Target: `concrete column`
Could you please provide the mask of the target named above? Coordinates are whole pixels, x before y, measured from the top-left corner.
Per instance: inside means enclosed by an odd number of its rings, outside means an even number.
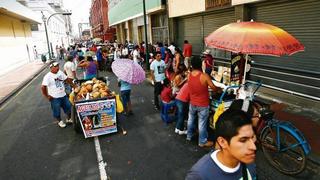
[[[121,23],[120,25],[121,33],[121,41],[124,45],[125,39],[126,41],[125,36],[126,38],[125,31],[125,23]]]
[[[249,21],[249,9],[247,5],[243,4],[241,5],[239,5],[235,6],[235,21],[240,20],[241,22],[245,21]]]
[[[133,36],[133,24],[132,20],[129,20],[128,23],[128,37],[129,41],[133,41],[132,42],[134,41]]]
[[[169,39],[169,43],[174,42],[176,42],[175,34],[176,30],[175,22],[174,18],[168,18],[168,25]]]
[[[152,31],[152,24],[151,20],[152,22],[151,15],[147,15],[148,17],[148,22],[147,26],[148,34],[147,32],[148,36],[148,41],[152,43],[153,45]],[[146,43],[148,43],[147,41]]]

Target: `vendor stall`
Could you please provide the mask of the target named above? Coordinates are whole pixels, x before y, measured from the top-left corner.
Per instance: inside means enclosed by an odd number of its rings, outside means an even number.
[[[117,106],[115,94],[111,92],[107,85],[104,81],[94,78],[88,81],[80,80],[79,85],[70,95],[70,100],[73,105],[73,119],[74,127],[75,131],[79,133],[83,132],[85,138],[91,137],[117,132],[117,127],[116,106]]]

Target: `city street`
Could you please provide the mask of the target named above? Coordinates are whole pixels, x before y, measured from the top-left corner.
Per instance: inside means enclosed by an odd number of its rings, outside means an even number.
[[[206,178],[202,179],[315,180],[320,180],[320,86],[319,55],[320,37],[319,0],[218,0],[66,0],[0,0],[0,7],[0,87],[0,180],[177,180]],[[188,133],[184,131],[180,117],[175,130],[178,115],[190,115]],[[222,150],[214,158],[205,155],[214,151],[213,145],[217,139]],[[65,97],[68,93],[73,106],[70,119],[68,102]],[[245,166],[255,160],[256,174],[252,174],[251,165]],[[162,93],[160,107],[153,95]],[[204,155],[207,161],[200,161],[190,174],[190,170]],[[61,119],[57,112],[60,106],[67,111],[67,115],[61,110]],[[200,121],[193,127],[193,116],[198,117]],[[209,106],[209,122],[205,123]],[[128,107],[116,106],[128,102]],[[164,118],[169,113],[176,117]],[[121,100],[114,94],[119,94],[121,89]],[[130,95],[132,110],[128,100]],[[192,136],[191,132],[199,126]],[[254,132],[250,127],[251,122]]]
[[[40,90],[41,81],[48,68],[41,73],[5,104],[0,109],[0,179],[8,179],[12,180],[19,179],[101,179],[94,140],[93,138],[85,139],[83,135],[75,133],[71,125],[64,129],[59,128],[52,118],[50,106],[46,99],[42,97]],[[185,136],[180,136],[174,133],[174,124],[167,125],[161,121],[159,113],[153,109],[151,100],[153,96],[153,87],[146,81],[141,84],[133,87],[132,93],[133,115],[124,119],[121,125],[129,134],[123,135],[121,131],[113,134],[99,136],[100,147],[103,160],[107,177],[114,180],[135,179],[168,179],[173,180],[184,179],[187,172],[196,161],[211,150],[198,147],[196,140],[189,142],[185,140]],[[284,175],[268,165],[261,152],[258,152],[257,165],[258,179],[318,179],[320,170],[316,165],[309,163],[307,169],[299,175],[293,177]],[[119,92],[116,81],[116,77],[110,73],[100,73],[101,76],[108,76],[111,80],[110,89]]]

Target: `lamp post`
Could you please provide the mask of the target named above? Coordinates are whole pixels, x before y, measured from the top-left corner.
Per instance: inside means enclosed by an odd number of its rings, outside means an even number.
[[[50,52],[50,44],[48,35],[47,26],[49,23],[50,18],[55,15],[59,14],[66,15],[70,15],[73,13],[69,12],[59,12],[51,14],[48,18],[48,20],[45,16],[41,10],[42,15],[42,19],[44,23],[45,30],[46,36],[47,45],[48,47],[49,59],[52,59],[53,52]]]
[[[52,59],[50,49],[49,40],[47,30],[47,26],[46,21],[47,19],[44,15],[42,11],[41,10],[42,15],[42,19],[44,23],[45,30],[46,36],[47,46],[49,55],[49,59]]]

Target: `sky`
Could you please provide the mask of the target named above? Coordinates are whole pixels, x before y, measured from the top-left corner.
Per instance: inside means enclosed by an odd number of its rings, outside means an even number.
[[[63,0],[63,4],[65,9],[73,11],[72,12],[71,18],[73,29],[73,34],[77,36],[79,33],[78,27],[78,23],[89,23],[89,10],[91,6],[91,0]]]

